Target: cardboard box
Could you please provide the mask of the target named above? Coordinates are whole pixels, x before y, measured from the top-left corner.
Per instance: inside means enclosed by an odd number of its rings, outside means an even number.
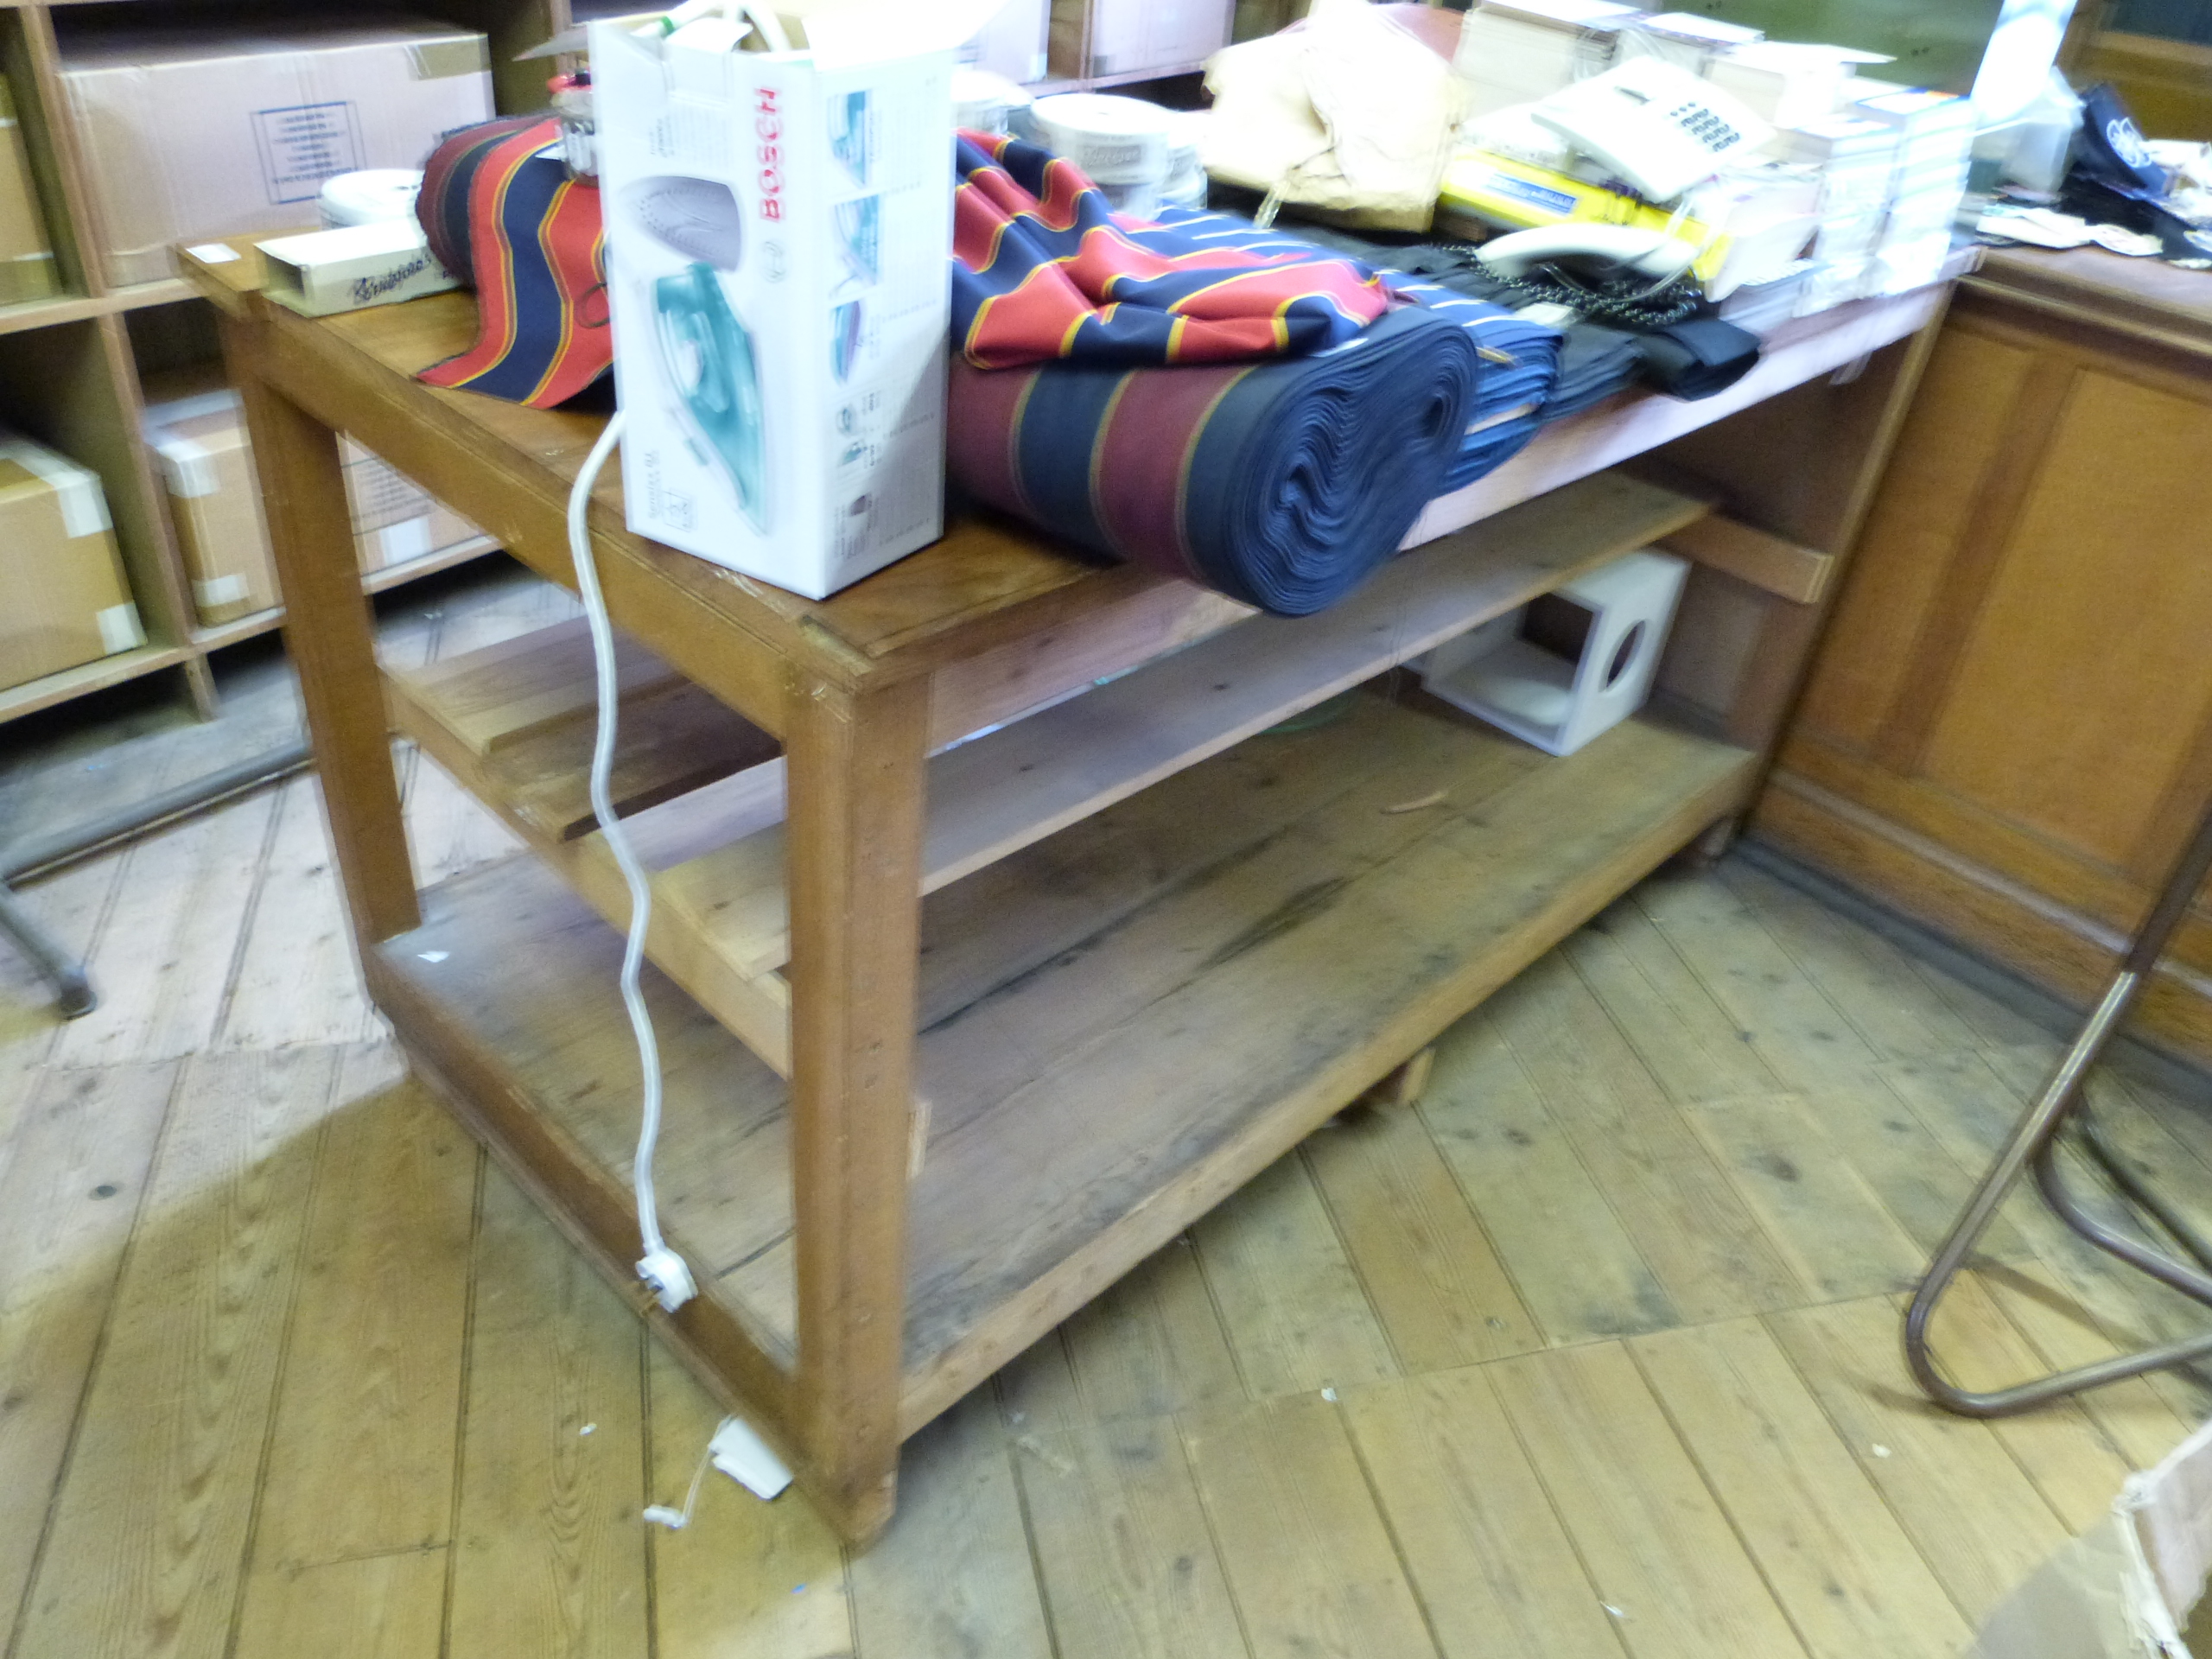
[[[58,290],[54,261],[22,136],[6,81],[0,79],[0,305],[18,304],[48,297]]]
[[[319,188],[328,176],[363,168],[419,168],[443,134],[493,115],[485,37],[443,24],[409,22],[347,26],[302,21],[260,32],[114,31],[69,46],[61,77],[85,149],[98,229],[98,253],[109,283],[123,286],[171,275],[169,248],[178,242],[293,229],[315,222]]]
[[[0,687],[13,686],[144,644],[145,637],[118,552],[100,481],[89,471],[13,433],[0,431]]]
[[[1120,77],[1184,71],[1196,67],[1230,43],[1232,14],[1230,0],[1089,0],[1091,11],[1088,74],[1096,77]]]
[[[256,245],[265,262],[264,294],[306,316],[321,316],[406,300],[459,287],[459,282],[430,252],[421,225],[410,218],[334,228],[263,241]]]
[[[282,603],[238,394],[223,382],[219,366],[209,365],[146,378],[145,434],[168,486],[171,519],[187,566],[199,620],[216,626]],[[341,435],[341,461],[360,567],[365,574],[475,538],[478,529],[414,486],[371,452]]]
[[[187,571],[196,613],[202,625],[218,626],[278,605],[280,594],[238,396],[213,374],[188,373],[148,378],[143,430],[167,486],[172,524]]]
[[[944,169],[950,149],[952,49],[973,27],[926,47],[922,27],[939,9],[855,4],[807,12],[804,48],[775,53],[710,49],[712,33],[643,38],[611,22],[592,25],[595,117],[608,245],[627,522],[632,530],[811,598],[824,597],[940,536],[950,205]],[[846,17],[868,19],[867,29],[834,29]]]
[[[1046,75],[1049,12],[1048,0],[1007,0],[982,30],[963,45],[958,54],[961,62],[1022,85],[1041,80]]]
[[[445,550],[482,535],[475,525],[435,500],[378,457],[348,437],[341,436],[341,460],[360,565],[365,574]]]

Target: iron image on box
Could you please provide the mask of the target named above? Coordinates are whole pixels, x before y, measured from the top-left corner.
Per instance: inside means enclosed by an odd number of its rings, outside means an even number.
[[[592,29],[597,128],[629,528],[810,598],[822,598],[938,538],[943,522],[943,435],[950,224],[950,48],[871,54],[830,51],[812,10],[813,47],[777,51],[729,50],[727,29],[652,36],[607,22]]]

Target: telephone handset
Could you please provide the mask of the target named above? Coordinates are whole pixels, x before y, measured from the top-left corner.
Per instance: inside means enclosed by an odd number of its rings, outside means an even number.
[[[1682,68],[1655,56],[1633,59],[1546,97],[1530,108],[1532,118],[1608,168],[1650,201],[1669,201],[1714,174],[1722,162],[1754,149],[1773,137],[1773,129],[1734,97]]]
[[[1477,252],[1477,261],[1500,277],[1520,278],[1537,274],[1547,267],[1562,267],[1580,275],[1600,278],[1618,275],[1665,283],[1681,276],[1699,257],[1697,246],[1655,229],[1584,221],[1569,221],[1507,234],[1484,244]]]

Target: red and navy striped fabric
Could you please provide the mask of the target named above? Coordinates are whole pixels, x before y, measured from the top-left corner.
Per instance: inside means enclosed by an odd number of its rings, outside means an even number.
[[[1392,300],[1378,278],[1347,260],[1315,253],[1261,253],[1224,248],[1165,254],[1134,240],[1116,221],[1104,196],[1074,164],[1020,140],[963,131],[957,139],[952,297],[954,340],[968,362],[982,369],[1006,368],[1065,358],[1134,366],[1224,362],[1313,353],[1344,343],[1389,309]]]
[[[469,351],[423,372],[419,378],[434,385],[469,390],[536,407],[550,408],[581,392],[607,371],[613,350],[606,294],[605,243],[596,182],[571,177],[562,157],[558,123],[550,118],[498,121],[453,135],[430,159],[416,211],[434,252],[479,292],[479,338]]]
[[[1389,557],[1453,464],[1486,365],[1467,329],[1420,306],[1395,308],[1343,345],[1310,355],[1166,368],[1071,358],[989,372],[957,358],[950,368],[947,429],[948,472],[969,495],[1081,546],[1205,585],[1278,614],[1309,614],[1342,598]]]

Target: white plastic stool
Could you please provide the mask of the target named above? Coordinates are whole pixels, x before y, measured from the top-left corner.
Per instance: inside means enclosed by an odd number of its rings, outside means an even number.
[[[1565,584],[1547,597],[1572,607],[1566,620],[1580,623],[1580,657],[1569,657],[1529,636],[1530,607],[1501,616],[1430,651],[1419,664],[1423,683],[1428,692],[1554,755],[1570,754],[1637,710],[1647,696],[1686,578],[1686,561],[1644,550],[1630,553]],[[1557,605],[1547,620],[1559,621]],[[1573,632],[1554,626],[1551,634]]]

